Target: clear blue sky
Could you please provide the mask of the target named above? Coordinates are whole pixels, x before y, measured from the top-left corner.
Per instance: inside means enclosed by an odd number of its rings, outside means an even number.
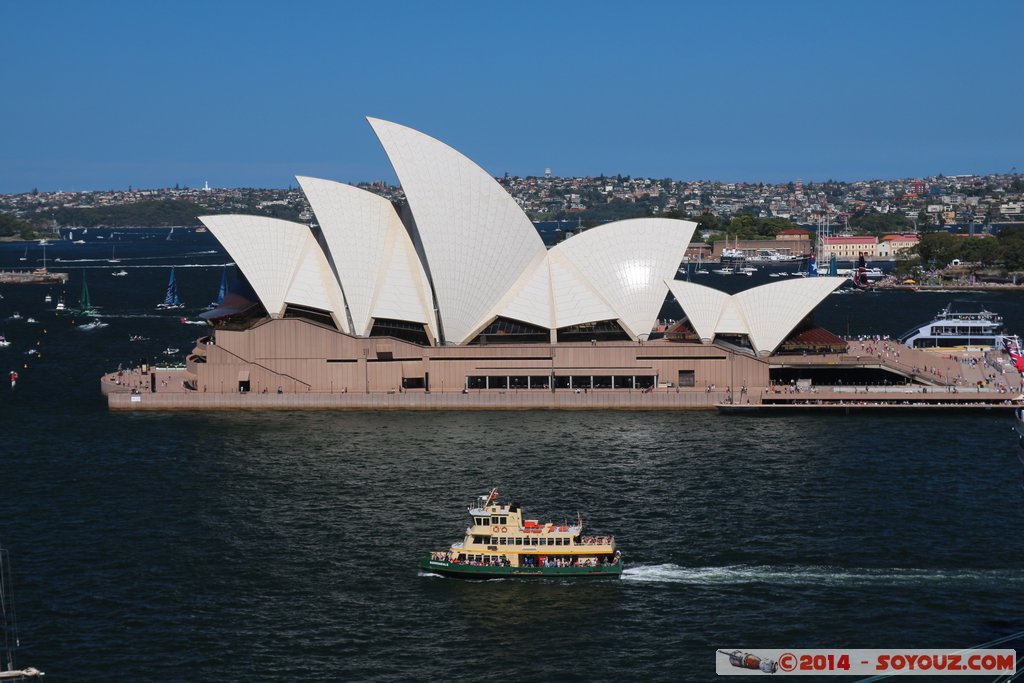
[[[578,175],[615,174],[692,179],[762,181],[848,179],[1024,170],[1024,2],[903,2],[522,2],[57,2],[0,2],[0,193],[185,185],[287,187],[296,173],[349,181],[395,178],[364,116],[377,116],[412,126],[453,145],[492,173]]]

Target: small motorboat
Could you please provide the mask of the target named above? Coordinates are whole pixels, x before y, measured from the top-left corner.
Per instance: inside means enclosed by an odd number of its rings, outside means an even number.
[[[9,317],[13,320],[18,320],[22,319],[22,317],[19,312],[15,312]]]
[[[163,352],[164,355],[174,355],[180,352],[181,351],[177,348],[171,347],[167,347]]]
[[[103,328],[108,327],[108,324],[100,321],[96,320],[79,326],[77,329],[84,331],[90,331]]]
[[[52,301],[52,296],[49,294],[47,294],[44,299],[44,302],[47,303],[51,303]]]
[[[10,346],[11,342],[7,340],[6,341],[6,337],[0,336],[0,348],[2,348]]]
[[[24,321],[28,324],[37,324],[38,322],[37,320],[31,317],[29,317]]]
[[[150,339],[141,335],[130,335],[129,342],[136,342],[147,341]]]
[[[123,269],[111,273],[113,277],[123,277],[128,275],[127,271]]]

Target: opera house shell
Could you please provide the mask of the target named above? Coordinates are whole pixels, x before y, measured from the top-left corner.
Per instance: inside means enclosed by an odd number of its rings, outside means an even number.
[[[843,281],[839,278],[809,278],[766,285],[733,295],[674,279],[697,224],[685,220],[638,218],[598,225],[548,249],[524,211],[491,175],[445,143],[405,126],[370,117],[369,122],[396,171],[408,203],[399,207],[375,194],[339,182],[302,176],[297,178],[315,216],[314,226],[250,215],[210,215],[200,219],[230,255],[242,277],[220,307],[203,315],[214,331],[198,343],[188,360],[189,388],[197,393],[430,392],[645,390],[658,386],[767,385],[767,358],[802,324],[816,305]],[[670,291],[686,314],[675,335],[651,339]]]

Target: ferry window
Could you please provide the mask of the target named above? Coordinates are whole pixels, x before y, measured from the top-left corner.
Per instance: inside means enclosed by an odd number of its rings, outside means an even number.
[[[501,537],[499,539],[498,538],[499,544],[504,545],[507,543],[507,539],[505,537]]]
[[[523,544],[523,540],[522,537],[516,537],[515,542],[516,545],[521,545]]]
[[[561,545],[561,538],[555,538],[554,541],[555,541],[555,545]]]
[[[491,524],[497,525],[498,523],[499,525],[499,518],[496,516],[494,516],[490,518],[491,520]]]
[[[507,524],[507,517],[500,517],[500,521],[499,523],[503,525]]]

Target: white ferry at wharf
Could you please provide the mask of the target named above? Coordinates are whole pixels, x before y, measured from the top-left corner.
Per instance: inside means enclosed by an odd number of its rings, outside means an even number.
[[[950,303],[934,319],[902,335],[897,341],[907,346],[916,348],[942,350],[960,350],[998,348],[1002,347],[1007,339],[1017,339],[1013,335],[1006,334],[1001,315],[985,310],[977,312],[954,312]]]
[[[452,577],[480,579],[518,577],[599,577],[618,578],[622,572],[623,564],[613,536],[584,536],[581,517],[572,525],[549,522],[542,524],[537,520],[525,519],[521,508],[515,503],[500,504],[497,500],[498,492],[494,489],[487,495],[478,497],[475,505],[467,510],[472,519],[463,541],[453,543],[447,550],[433,552],[421,559],[420,567],[423,571]]]

